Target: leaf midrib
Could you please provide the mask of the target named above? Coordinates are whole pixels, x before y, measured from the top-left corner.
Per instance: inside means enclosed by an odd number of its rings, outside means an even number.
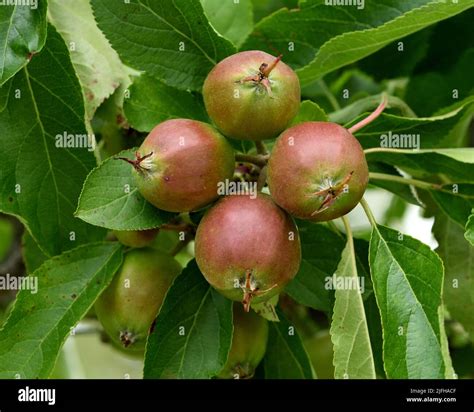
[[[31,83],[28,69],[25,65],[25,76],[27,85],[31,95],[33,106],[37,120],[37,123],[40,127],[42,133],[42,139],[44,146],[46,154],[48,167],[52,177],[55,190],[56,207],[57,215],[56,214],[57,222],[57,228],[61,227],[61,219],[59,203],[59,191],[56,179],[56,175],[54,174],[54,170],[51,159],[46,139],[46,131],[42,122]]]
[[[210,285],[202,298],[198,308],[194,316],[193,317],[193,321],[189,330],[189,333],[187,334],[185,342],[182,348],[182,353],[178,371],[177,370],[178,375],[181,375],[184,362],[184,359],[186,355],[186,350],[190,339],[194,329],[195,328],[198,316],[207,298],[211,291]]]
[[[376,377],[374,360],[372,347],[370,339],[370,336],[367,325],[367,320],[362,297],[359,290],[355,290],[356,298],[359,305],[359,309],[362,314],[362,317],[353,336],[350,349],[347,358],[345,369],[347,374],[350,360],[357,336],[361,326],[365,325],[363,332],[362,330],[364,340],[368,345],[369,349],[370,367],[373,379]],[[346,274],[347,266],[354,266],[351,271],[355,274],[350,277],[357,277],[358,273],[357,269],[355,252],[352,242],[352,247],[348,244],[350,255],[350,260],[347,258],[342,272]],[[351,291],[348,291],[345,308],[345,313],[342,319],[345,319],[349,305],[347,303],[349,300]],[[335,298],[337,304],[338,292],[336,289]],[[344,256],[344,250],[341,255]]]

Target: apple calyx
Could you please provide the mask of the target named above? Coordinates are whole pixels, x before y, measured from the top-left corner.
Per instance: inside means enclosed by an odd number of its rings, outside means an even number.
[[[131,345],[135,343],[136,339],[135,335],[132,333],[128,331],[121,331],[119,337],[120,341],[125,348],[127,348]]]
[[[136,158],[133,160],[123,157],[118,157],[115,159],[125,161],[133,166],[136,171],[143,174],[144,173],[148,171],[152,168],[151,161],[150,157],[153,155],[153,151],[143,156],[137,151],[135,154]]]
[[[351,179],[355,171],[352,171],[347,175],[338,183],[334,184],[327,178],[325,182],[327,187],[321,188],[321,190],[311,194],[310,197],[319,196],[324,197],[324,198],[319,208],[310,215],[313,216],[326,210],[333,204],[340,195],[346,192],[346,188],[348,183]]]
[[[264,87],[270,97],[272,94],[271,85],[269,80],[269,76],[271,72],[276,66],[281,59],[283,55],[281,53],[270,65],[264,62],[260,65],[258,73],[255,75],[248,76],[236,82],[241,83],[252,82],[256,84],[260,84]]]

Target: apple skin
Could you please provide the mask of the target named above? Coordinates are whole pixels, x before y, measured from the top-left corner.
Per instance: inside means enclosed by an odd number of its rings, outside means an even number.
[[[239,378],[239,379],[250,378],[254,375],[255,370],[265,355],[269,331],[268,321],[257,314],[253,311],[246,313],[240,304],[233,304],[233,331],[232,344],[226,364],[217,377],[224,379]]]
[[[275,202],[289,213],[297,218],[315,221],[326,221],[340,217],[348,213],[358,204],[366,189],[369,178],[369,172],[363,149],[358,141],[348,130],[337,124],[328,122],[304,122],[288,129],[279,136],[273,148],[268,164],[268,185],[272,196]],[[346,185],[346,188],[326,210],[316,213],[323,203],[325,196],[313,195],[327,185],[328,180],[336,184],[352,174]]]
[[[208,124],[198,121],[183,119],[173,119],[164,122],[155,127],[145,139],[138,151],[139,156],[146,157],[133,171],[139,191],[143,197],[159,209],[172,212],[187,212],[200,209],[218,198],[218,183],[228,179],[232,179],[235,167],[235,158],[234,151],[229,142],[216,130]]]
[[[301,98],[299,80],[294,71],[287,65],[280,60],[268,76],[271,88],[271,96],[261,84],[250,81],[240,83],[244,78],[258,74],[262,63],[270,64],[275,61],[276,57],[261,51],[254,50],[241,52],[228,57],[217,64],[208,75],[203,86],[203,96],[207,112],[219,130],[226,136],[238,139],[257,141],[276,137],[279,133],[285,129],[298,112]]]
[[[222,199],[205,214],[198,227],[195,240],[195,255],[198,266],[209,283],[224,296],[235,301],[243,301],[244,293],[240,285],[245,284],[246,274],[250,271],[259,293],[252,297],[252,303],[263,302],[278,294],[297,273],[301,262],[301,246],[297,227],[290,216],[275,204],[268,195],[260,194],[255,198],[246,195],[228,196]]]
[[[115,230],[113,233],[120,243],[124,244],[123,245],[135,248],[140,248],[145,247],[151,244],[156,237],[158,233],[159,229],[151,229],[147,230],[141,230],[133,231],[135,230],[127,231],[119,231]]]
[[[142,249],[134,249],[126,253],[123,264],[110,284],[99,297],[95,305],[96,314],[104,329],[114,343],[131,352],[144,350],[147,336],[151,326],[157,315],[167,292],[173,281],[182,269],[179,263],[172,257],[152,249],[144,248]]]

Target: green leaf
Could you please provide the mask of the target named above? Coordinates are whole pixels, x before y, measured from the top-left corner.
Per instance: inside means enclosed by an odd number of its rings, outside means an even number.
[[[422,149],[439,148],[457,146],[461,143],[464,137],[464,130],[466,126],[466,120],[469,120],[474,112],[474,97],[464,101],[449,112],[436,116],[425,118],[402,117],[389,114],[383,114],[360,130],[355,134],[364,148]],[[369,114],[366,113],[343,125],[348,128],[357,123]]]
[[[226,138],[232,146],[236,151],[244,153],[248,153],[254,151],[255,151],[255,143],[249,140],[243,140],[230,138]],[[269,141],[263,143],[266,144],[268,150],[269,148]]]
[[[128,147],[139,144],[140,134],[136,133],[129,129],[129,125],[127,124],[123,110],[124,101],[132,82],[130,77],[118,87],[113,94],[102,103],[96,111],[92,120],[91,125],[99,141],[99,156],[100,160],[104,160],[109,157],[118,153]]]
[[[349,67],[340,71],[340,73],[329,76],[325,80],[321,79],[302,89],[304,95],[306,90],[314,88],[318,85],[322,88],[323,93],[324,91],[325,85],[338,101],[339,105],[346,106],[359,101],[360,99],[369,97],[382,91],[381,85],[375,82],[373,78],[365,73],[355,68]],[[326,91],[326,98],[329,98],[329,94]],[[335,106],[330,111],[332,112]]]
[[[22,238],[22,254],[24,263],[26,267],[27,273],[32,273],[42,265],[48,258],[41,250],[38,245],[30,234],[26,231],[25,231]]]
[[[472,214],[470,215],[465,228],[465,232],[464,237],[465,235],[466,240],[468,240],[473,247],[474,245],[474,208],[471,212]]]
[[[376,374],[377,378],[384,378],[386,377],[383,360],[383,334],[380,313],[374,293],[370,292],[368,295],[364,294],[364,308],[369,334]],[[370,273],[365,277],[366,281],[370,278]]]
[[[166,85],[156,79],[146,75],[142,75],[134,81],[130,89],[130,97],[124,100],[124,112],[128,121],[135,129],[145,132],[149,132],[159,123],[172,118],[185,118],[197,120],[205,122],[209,122],[202,100],[196,96],[186,91],[182,91]]]
[[[441,346],[441,350],[445,367],[445,379],[457,379],[457,376],[453,367],[453,363],[451,357],[448,339],[445,326],[445,310],[443,306],[438,307],[438,316],[440,324]]]
[[[446,305],[452,318],[460,322],[474,341],[474,312],[472,309],[474,306],[474,272],[472,269],[474,266],[474,249],[470,243],[465,239],[463,229],[454,222],[443,215],[439,214],[435,218],[435,223],[433,227],[433,232],[439,245],[437,252],[443,260],[445,268],[445,274],[443,296]]]
[[[387,377],[396,379],[441,378],[445,376],[445,367],[442,351],[439,312],[443,278],[443,265],[438,256],[427,246],[415,239],[379,225],[373,227],[370,244],[369,260],[374,290],[381,315],[383,330],[383,340],[384,364]],[[422,352],[424,359],[419,359]]]
[[[49,0],[48,14],[51,22],[55,27],[69,46],[71,60],[82,85],[85,99],[87,118],[91,119],[99,105],[115,91],[128,75],[116,52],[111,47],[104,35],[99,29],[96,24],[89,1],[65,0]]]
[[[306,100],[301,103],[299,111],[289,126],[293,126],[300,123],[310,121],[328,121],[328,117],[322,108],[315,103],[309,100]]]
[[[176,378],[195,379],[210,378],[217,375],[224,366],[231,346],[232,334],[232,302],[226,299],[212,288],[204,278],[193,259],[177,278],[168,293],[156,321],[154,329],[148,339],[144,369],[144,378]]]
[[[47,42],[42,52],[33,58],[32,62],[0,89],[0,95],[7,101],[7,105],[0,113],[0,162],[2,166],[0,174],[0,211],[18,216],[27,226],[31,234],[42,250],[49,257],[81,244],[101,239],[105,235],[103,231],[84,224],[73,216],[74,208],[84,180],[89,172],[95,165],[95,160],[87,131],[84,124],[84,104],[80,86],[69,58],[67,49],[62,39],[53,28],[49,25]],[[64,142],[64,136],[72,136],[69,141]],[[72,142],[75,147],[63,147]]]
[[[372,76],[378,81],[389,79],[411,76],[417,65],[425,56],[430,44],[430,39],[432,31],[432,26],[396,41],[389,44],[377,52],[358,62],[358,65],[363,71]]]
[[[456,99],[465,99],[471,95],[474,88],[474,80],[471,75],[474,62],[474,47],[466,50],[449,72],[430,72],[424,73],[411,77],[407,86],[405,97],[407,101],[416,111],[420,116],[427,116],[437,112],[440,108],[448,106],[453,103]]]
[[[332,309],[334,298],[334,291],[330,290],[325,287],[327,278],[332,276],[335,271],[344,246],[344,239],[324,225],[298,221],[298,225],[300,234],[302,249],[302,259],[300,269],[296,276],[287,286],[285,290],[290,296],[300,304],[330,313]]]
[[[228,39],[237,46],[240,46],[253,29],[253,9],[251,0],[240,0],[236,2],[233,0],[200,0],[205,13],[213,27],[224,37]]]
[[[474,18],[474,9],[472,8],[454,17],[443,21],[432,28],[432,35],[428,43],[429,47],[424,59],[417,65],[415,73],[406,85],[404,93],[405,98],[418,114],[423,116],[438,113],[440,108],[452,104],[456,89],[458,98],[466,93],[471,94],[469,88],[472,83],[471,69],[468,54],[472,54],[471,50],[474,44],[474,33],[472,29],[472,22]],[[455,43],[456,47],[452,47]]]
[[[107,159],[91,172],[85,182],[79,201],[76,216],[90,224],[114,230],[142,230],[156,228],[171,219],[175,214],[157,209],[145,200],[138,191],[132,172],[132,167],[124,161],[112,157]],[[135,150],[131,149],[120,153],[121,157],[132,158]]]
[[[408,2],[395,2],[388,0],[383,0],[376,2],[365,2],[363,11],[355,6],[329,6],[320,0],[307,0],[300,3],[297,10],[282,9],[259,22],[252,33],[242,47],[244,49],[259,49],[275,53],[275,49],[284,54],[286,61],[299,68],[297,73],[303,86],[310,84],[330,72],[361,59],[375,52],[393,41],[422,29],[432,24],[460,13],[473,5],[471,0],[457,3],[425,0],[419,0]]]
[[[0,87],[12,77],[28,63],[32,54],[38,53],[43,47],[45,43],[47,34],[47,22],[46,18],[47,0],[39,1],[36,8],[25,5],[11,5],[3,4],[0,9]]]
[[[0,215],[0,266],[1,268],[1,263],[5,262],[9,256],[12,249],[15,243],[16,232],[15,227],[13,220],[11,220],[5,217]]]
[[[464,378],[471,379],[474,374],[474,345],[471,344],[467,346],[459,348],[452,349],[452,356],[455,369],[458,374],[460,378]]]
[[[430,191],[431,195],[442,211],[446,214],[463,228],[464,228],[474,206],[474,184],[451,184],[447,185],[443,185],[441,190],[434,190]]]
[[[281,311],[277,309],[277,314],[281,322],[269,322],[269,334],[267,348],[263,363],[264,373],[265,379],[315,379],[315,374],[311,365],[310,359],[294,326],[290,324]]]
[[[367,115],[368,112],[373,112],[380,103],[382,99],[382,94],[376,94],[359,99],[352,103],[340,109],[329,114],[329,120],[336,123],[343,124],[348,124],[355,118],[363,114]],[[387,108],[392,111],[396,110],[398,115],[402,117],[416,117],[415,113],[412,110],[403,100],[395,96],[386,95],[387,101]]]
[[[43,379],[48,377],[52,371],[61,347],[75,325],[89,310],[96,299],[109,283],[122,263],[122,249],[118,243],[94,243],[81,246],[45,262],[40,268],[26,279],[37,280],[37,294],[32,290],[24,289],[19,292],[11,314],[0,332],[0,378],[10,378]]]
[[[254,21],[257,22],[263,18],[271,14],[279,9],[286,7],[287,8],[298,8],[298,0],[252,0],[254,12]]]
[[[326,33],[321,37],[326,41],[318,48],[315,58],[306,66],[296,71],[303,85],[308,84],[330,72],[361,59],[379,50],[393,41],[422,29],[430,25],[458,14],[474,5],[471,0],[456,3],[441,1],[420,0],[416,1],[395,3],[389,0],[366,3],[362,13],[351,10],[347,13],[348,6],[339,8],[339,13],[320,12],[313,21],[312,16],[305,15],[309,20],[308,24],[317,25],[311,31],[320,30],[326,25],[331,25],[330,32],[330,39],[326,39]],[[320,7],[326,7],[319,2],[308,1],[302,4],[302,14],[307,3],[315,9],[318,2]],[[337,22],[329,21],[330,18],[337,20]],[[298,31],[305,31],[300,26]],[[327,20],[323,22],[325,16]]]
[[[276,295],[267,301],[255,304],[252,304],[251,308],[259,315],[271,322],[279,322],[278,313],[277,315],[276,307],[278,303],[279,299],[279,295]]]
[[[92,0],[93,9],[99,27],[104,33],[125,64],[161,79],[169,85],[182,89],[200,90],[206,76],[215,64],[236,51],[231,43],[217,34],[206,18],[199,0],[130,0],[130,2],[101,0]]]
[[[362,292],[359,288],[359,283],[354,249],[351,240],[344,249],[335,274],[336,282],[343,282],[343,287],[337,287],[335,293],[335,301],[330,332],[334,348],[335,379],[370,379],[376,377],[374,360],[362,296]]]
[[[431,28],[432,34],[426,56],[416,69],[416,73],[424,73],[432,71],[447,73],[452,67],[456,65],[464,51],[473,46],[474,42],[474,33],[472,30],[472,21],[474,18],[474,8],[470,9],[449,19],[440,22]],[[457,47],[451,47],[454,43]]]
[[[444,181],[450,181],[454,183],[474,183],[474,148],[464,148],[460,149],[415,150],[417,151],[389,149],[382,151],[367,152],[366,156],[369,162],[376,161],[386,163],[397,167],[408,173],[412,176],[421,179],[429,178],[434,175],[441,175]]]
[[[383,345],[382,328],[380,314],[373,289],[371,278],[369,262],[369,242],[366,240],[354,238],[354,244],[358,276],[364,279],[364,290],[362,295],[364,306],[365,316],[366,316],[372,351],[377,377],[381,377],[385,378],[385,372],[383,366]]]

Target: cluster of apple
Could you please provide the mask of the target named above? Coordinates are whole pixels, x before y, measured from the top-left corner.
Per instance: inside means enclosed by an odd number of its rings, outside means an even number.
[[[253,304],[264,302],[281,292],[298,271],[301,259],[301,248],[298,229],[292,217],[314,221],[326,221],[343,216],[358,204],[368,184],[368,167],[362,147],[352,133],[372,120],[383,108],[348,130],[332,122],[303,122],[287,128],[300,109],[300,83],[294,71],[281,60],[261,51],[247,51],[230,56],[216,65],[205,80],[203,91],[205,107],[215,126],[194,120],[172,119],[157,125],[144,140],[133,159],[123,159],[132,165],[138,189],[144,198],[158,208],[166,211],[184,213],[197,211],[209,206],[198,225],[195,238],[195,257],[200,270],[211,285],[230,300],[243,302],[243,312],[234,309],[234,317],[241,319]],[[173,258],[145,249],[129,251],[118,275],[97,303],[97,312],[106,330],[126,347],[140,348],[160,307],[167,289],[181,269]],[[237,156],[227,138],[260,141],[277,137],[269,155],[261,150],[254,155],[247,154],[243,158],[256,164],[267,182],[269,195],[260,191],[255,197],[247,194],[220,196],[217,189],[220,182],[233,179]],[[156,231],[115,233],[119,240],[130,246],[146,246],[154,237]],[[254,330],[249,334],[265,336],[266,322],[248,322]],[[133,278],[139,291],[123,288],[123,280],[128,277]],[[237,333],[245,334],[244,327],[234,326],[234,341]],[[123,302],[128,302],[131,308],[123,309]],[[240,369],[247,367],[239,360]]]

